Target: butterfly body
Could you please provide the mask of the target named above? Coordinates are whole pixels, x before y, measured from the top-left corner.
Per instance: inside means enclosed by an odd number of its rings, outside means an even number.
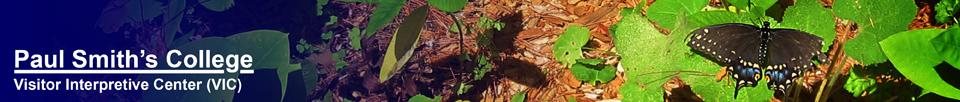
[[[768,88],[782,92],[790,87],[802,70],[813,68],[813,64],[810,59],[817,55],[821,61],[828,62],[820,51],[823,44],[821,38],[802,31],[790,29],[769,29],[769,23],[765,22],[762,27],[737,23],[733,23],[714,25],[698,29],[690,33],[690,40],[687,45],[694,49],[709,55],[728,66],[726,70],[736,81],[735,99],[740,88],[745,87],[755,87],[762,76],[765,75],[771,80],[768,83]],[[762,75],[760,69],[764,70]]]

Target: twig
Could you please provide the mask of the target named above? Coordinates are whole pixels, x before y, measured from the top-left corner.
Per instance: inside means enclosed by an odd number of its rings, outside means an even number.
[[[839,71],[843,69],[842,67],[846,62],[846,57],[844,57],[845,53],[843,52],[843,48],[844,44],[838,43],[834,43],[838,45],[837,46],[835,51],[838,51],[834,54],[835,58],[833,60],[838,61],[833,63],[829,66],[834,70],[826,70],[829,72],[826,72],[829,78],[827,82],[821,82],[821,84],[817,94],[815,102],[821,102],[826,101],[826,97],[823,96],[829,96],[831,92],[832,94],[833,83],[835,83],[836,79],[839,75]],[[844,34],[840,36],[845,36],[845,34]]]

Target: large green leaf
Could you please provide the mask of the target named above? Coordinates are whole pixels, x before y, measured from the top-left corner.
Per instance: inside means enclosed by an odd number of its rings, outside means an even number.
[[[647,13],[650,18],[648,19],[658,22],[659,27],[670,29],[674,29],[676,24],[675,20],[679,17],[685,17],[692,14],[699,12],[704,6],[705,8],[710,1],[704,0],[658,0],[651,5],[648,9]]]
[[[225,38],[221,37],[209,37],[191,42],[179,47],[175,48],[184,54],[180,56],[172,56],[169,58],[156,59],[162,63],[153,70],[170,69],[174,69],[164,63],[167,59],[183,60],[186,54],[199,55],[199,50],[210,50],[210,54],[249,54],[253,60],[250,70],[265,69],[277,69],[278,78],[281,82],[273,84],[280,84],[281,88],[277,92],[286,93],[287,74],[301,68],[296,64],[289,64],[289,50],[287,34],[278,31],[268,30],[258,30],[236,34]],[[144,101],[167,102],[188,100],[191,101],[205,102],[218,101],[232,101],[235,92],[245,92],[242,90],[236,90],[232,91],[226,90],[217,91],[215,90],[208,92],[204,90],[182,91],[172,91],[151,89],[143,92]],[[160,74],[144,74],[139,76],[137,80],[153,80],[157,78],[162,78],[168,81],[178,81],[182,79],[191,80],[200,80],[205,81],[209,78],[238,78],[239,73],[227,73],[223,74],[178,75]],[[180,65],[179,69],[193,70],[202,68],[185,68]],[[243,85],[260,84],[272,84],[270,83],[247,83]]]
[[[366,36],[372,35],[384,27],[396,17],[403,6],[406,2],[406,0],[384,0],[378,3],[378,5],[369,19],[368,23],[367,28],[365,28],[364,32]]]
[[[133,22],[138,22],[154,18],[164,13],[163,10],[164,7],[162,6],[163,2],[161,2],[154,0],[131,0],[123,7],[126,8],[129,12],[130,21],[131,20],[133,20]],[[128,18],[124,18],[122,19],[126,19]]]
[[[821,52],[822,51],[826,52],[829,48],[833,41],[836,35],[835,26],[835,21],[833,20],[833,16],[832,11],[828,9],[823,7],[818,1],[814,0],[797,0],[794,6],[788,7],[785,11],[784,17],[780,27],[794,29],[802,31],[818,36],[822,38],[825,44],[822,48]]]
[[[562,63],[566,66],[570,66],[574,61],[582,56],[582,52],[581,47],[586,44],[590,37],[588,28],[572,25],[567,28],[565,33],[559,36],[558,40],[555,42],[553,52],[557,60]]]
[[[456,12],[460,10],[467,4],[468,0],[428,0],[428,3],[433,6],[445,12]]]
[[[929,41],[945,31],[942,29],[924,29],[920,30],[914,30],[898,33],[878,43],[882,46],[884,52],[890,59],[890,61],[903,76],[909,79],[914,83],[924,89],[949,98],[960,99],[960,89],[955,88],[943,79],[940,75],[947,74],[956,74],[954,73],[946,73],[940,74],[933,68],[943,62],[934,45]]]
[[[307,61],[304,61],[306,62],[301,62],[301,70],[305,89],[306,95],[309,95],[313,93],[313,90],[315,90],[317,86],[318,78],[318,69],[316,65],[318,64]]]
[[[917,7],[914,2],[914,0],[886,0],[882,1],[876,0],[836,0],[833,7],[837,17],[850,20],[856,22],[859,26],[861,30],[857,37],[850,40],[844,48],[849,56],[862,63],[868,65],[874,64],[886,61],[887,57],[880,49],[878,42],[898,32],[906,30],[909,24],[915,16],[917,12]]]
[[[402,68],[407,61],[411,56],[416,45],[419,40],[420,32],[424,25],[429,7],[427,6],[421,6],[413,11],[410,15],[404,19],[400,26],[397,30],[392,38],[391,42],[388,47],[381,66],[380,75],[380,82],[383,82],[389,79],[394,75],[396,71]]]
[[[678,73],[644,74],[649,73],[684,70],[687,71],[697,71],[707,73],[717,73],[722,70],[721,66],[717,65],[692,51],[690,47],[686,46],[685,38],[688,33],[694,29],[693,24],[685,21],[681,18],[673,21],[678,21],[679,26],[670,35],[664,35],[660,33],[643,17],[637,14],[632,15],[625,15],[622,21],[617,23],[613,43],[618,47],[617,50],[622,56],[621,63],[624,68],[628,80],[619,90],[624,97],[623,100],[629,102],[650,102],[663,101],[663,94],[664,90],[659,86],[667,82],[670,77],[674,77]],[[701,95],[704,101],[767,101],[773,97],[773,91],[765,87],[765,82],[761,82],[757,87],[747,87],[740,90],[738,99],[733,99],[734,87],[731,81],[716,82],[715,77],[694,73],[681,73],[680,78],[688,84],[695,93]]]
[[[185,0],[170,0],[169,4],[165,13],[163,19],[165,23],[162,24],[166,25],[163,28],[164,43],[172,43],[172,42],[175,38],[177,33],[180,29],[180,26],[179,26],[183,16],[181,11],[185,10],[186,3]],[[170,49],[178,47],[179,46],[169,46],[168,44],[167,48]]]
[[[960,68],[960,29],[951,29],[930,40],[931,42],[934,46],[943,60],[950,64],[954,67],[956,68]]]
[[[221,12],[233,6],[234,4],[234,0],[198,0],[199,3],[208,9],[212,10],[213,11]]]

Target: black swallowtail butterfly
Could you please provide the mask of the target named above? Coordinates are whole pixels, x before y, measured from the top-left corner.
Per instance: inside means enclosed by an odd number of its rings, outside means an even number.
[[[767,83],[769,88],[784,93],[786,89],[790,88],[795,78],[800,77],[800,72],[815,67],[810,59],[816,56],[824,63],[829,63],[824,54],[821,53],[821,48],[824,44],[822,38],[802,31],[791,29],[769,29],[769,22],[764,22],[762,27],[737,23],[733,23],[714,25],[698,29],[692,32],[689,36],[690,41],[687,45],[692,48],[709,55],[728,66],[726,70],[736,80],[735,99],[741,87],[755,87],[757,83],[761,78],[761,68],[765,69],[764,74],[771,80]]]

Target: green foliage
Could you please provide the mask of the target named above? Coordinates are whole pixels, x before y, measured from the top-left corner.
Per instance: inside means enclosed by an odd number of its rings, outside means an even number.
[[[181,30],[180,29],[180,23],[182,20],[183,14],[182,16],[182,11],[185,10],[186,2],[185,0],[170,0],[170,2],[168,5],[167,9],[164,14],[164,22],[167,22],[163,28],[162,33],[164,37],[164,41],[165,43],[169,43],[173,41],[175,39],[177,31]],[[167,46],[168,49],[172,49],[178,47],[176,46]]]
[[[335,55],[332,58],[332,60],[336,61],[335,65],[334,65],[337,70],[339,70],[343,68],[344,67],[349,65],[350,64],[345,61],[341,59],[346,56],[346,51],[339,51],[333,54]]]
[[[614,66],[601,64],[604,59],[577,59],[575,64],[571,67],[571,71],[578,80],[585,81],[592,83],[599,81],[602,83],[606,83],[613,79],[616,75],[616,69]]]
[[[123,19],[128,18],[129,10],[122,8],[114,8],[112,9],[108,9],[102,12],[99,18],[98,19],[96,26],[101,28],[101,30],[105,33],[112,33],[117,32],[122,25],[126,23],[127,20],[123,20]]]
[[[525,100],[526,92],[520,92],[516,94],[515,94],[510,102],[525,102]]]
[[[334,24],[339,20],[337,16],[330,16],[330,21],[326,23],[325,22],[325,26],[329,26],[333,24]],[[329,39],[329,37],[325,37],[325,39]]]
[[[232,54],[248,54],[253,56],[254,61],[250,69],[254,70],[261,69],[277,69],[276,73],[278,74],[277,78],[280,82],[281,89],[276,91],[280,92],[282,97],[286,96],[287,80],[289,73],[300,69],[300,65],[296,64],[290,64],[288,42],[287,34],[278,31],[268,30],[258,30],[236,34],[225,38],[221,37],[209,37],[191,42],[176,48],[186,54],[190,54],[202,49],[212,51],[209,53]],[[148,101],[162,102],[181,101],[185,100],[202,102],[221,101],[232,101],[235,91],[224,90],[207,92],[208,91],[175,91],[153,90],[147,90],[143,92],[143,100]],[[153,80],[157,78],[172,79],[201,80],[207,80],[207,78],[239,78],[239,73],[227,73],[223,74],[182,75],[148,74],[142,74],[136,80]],[[154,69],[174,69],[165,64],[161,64]],[[184,56],[174,56],[169,59],[183,59]],[[162,58],[156,60],[167,60]],[[260,84],[268,84],[266,83],[257,83]]]
[[[453,24],[450,24],[449,27],[449,32],[456,33],[460,33],[461,26],[460,28],[459,25],[464,25],[462,21],[463,20],[455,20],[457,21]],[[470,32],[469,30],[466,32]]]
[[[458,82],[454,87],[454,88],[450,89],[455,93],[457,94],[455,95],[460,95],[464,93],[469,89],[473,87],[473,85],[468,84],[465,82]]]
[[[921,30],[914,30],[898,33],[878,43],[884,48],[882,50],[901,74],[916,84],[924,89],[945,97],[956,99],[960,99],[960,90],[944,80],[943,75],[956,74],[954,73],[940,73],[934,67],[940,65],[944,61],[938,53],[935,47],[930,40],[941,34],[947,34],[957,32],[955,28],[943,33],[946,30],[940,29],[923,29]]]
[[[479,28],[483,28],[492,27],[496,29],[497,30],[501,30],[504,26],[505,24],[486,17],[485,16],[481,16],[481,17],[477,23],[477,25]]]
[[[413,97],[409,100],[407,101],[410,102],[440,102],[442,98],[442,96],[438,96],[435,98],[429,98],[421,94],[419,94]]]
[[[427,6],[421,6],[416,9],[407,17],[403,21],[400,26],[395,33],[388,47],[382,63],[380,72],[379,77],[381,83],[391,78],[395,73],[397,71],[402,68],[407,61],[412,55],[413,51],[416,46],[420,36],[420,32],[424,25],[429,7]]]
[[[950,29],[934,38],[930,40],[933,45],[936,49],[936,50],[941,57],[945,61],[951,65],[956,68],[960,68],[960,29]]]
[[[833,7],[837,17],[850,20],[857,23],[861,30],[859,35],[855,38],[849,40],[844,49],[851,57],[860,62],[867,65],[870,65],[886,61],[887,57],[884,52],[880,50],[880,45],[876,42],[885,39],[892,34],[906,30],[909,24],[915,16],[917,12],[917,7],[913,0],[888,0],[884,1],[870,0],[836,0]]]
[[[322,99],[324,99],[318,102],[334,102],[334,98],[337,98],[333,96],[333,92],[332,91],[328,91],[324,96]],[[312,102],[316,102],[318,101],[314,101]]]
[[[574,61],[582,56],[582,52],[581,47],[585,45],[588,41],[590,37],[588,28],[572,25],[567,28],[565,34],[560,35],[554,46],[555,46],[553,50],[555,57],[558,61],[562,63],[566,66],[570,66]]]
[[[360,32],[359,28],[352,28],[348,35],[348,36],[351,40],[351,42],[350,43],[354,50],[359,50],[361,47],[361,40],[362,36],[361,35],[361,30]]]
[[[734,6],[739,9],[746,9],[752,13],[755,13],[761,15],[765,15],[765,11],[776,3],[779,0],[726,0],[729,2]]]
[[[364,31],[364,35],[368,36],[372,35],[384,27],[396,17],[403,6],[406,2],[406,0],[382,0],[384,1],[380,1],[378,5],[371,15],[370,19],[368,22],[367,27]]]
[[[789,7],[785,9],[783,17],[783,21],[780,25],[780,27],[794,29],[803,31],[817,36],[822,38],[824,45],[821,51],[826,52],[832,44],[836,36],[835,23],[833,16],[833,12],[829,9],[825,8],[816,0],[797,0],[794,6]]]
[[[959,8],[960,10],[960,5],[958,5],[958,0],[941,0],[940,2],[936,4],[934,8],[937,14],[935,16],[936,20],[940,23],[950,23],[957,20],[953,17],[957,12]]]
[[[694,23],[699,27],[704,27],[712,25],[722,24],[729,23],[739,23],[738,18],[742,17],[741,15],[728,11],[707,11],[703,12],[700,12],[693,14],[688,17],[689,21]],[[752,24],[750,23],[744,23],[747,24]]]
[[[327,40],[332,38],[333,36],[333,35],[332,31],[328,31],[328,32],[321,35],[323,40]]]
[[[480,80],[485,74],[487,72],[492,69],[492,66],[484,56],[479,56],[478,64],[474,71],[474,80]]]
[[[234,1],[232,0],[198,0],[199,3],[208,9],[219,12],[226,11],[224,10],[228,9],[234,5]]]
[[[190,42],[189,38],[195,34],[195,30],[191,30],[184,35],[180,37],[175,39],[171,42],[167,43],[167,46],[174,47],[182,46],[182,45]]]
[[[131,0],[123,7],[125,8],[129,11],[129,15],[130,19],[123,18],[115,20],[134,20],[131,22],[138,22],[154,18],[164,13],[163,10],[164,7],[162,6],[163,2],[161,2],[153,0]]]
[[[301,53],[307,53],[311,52],[311,47],[314,47],[307,43],[308,42],[304,39],[301,39],[297,42],[300,44],[296,45],[296,47],[297,51]]]
[[[844,85],[844,89],[852,93],[853,97],[857,97],[861,96],[863,92],[868,92],[866,93],[871,94],[878,89],[874,85],[876,84],[876,80],[874,79],[869,78],[865,77],[865,74],[861,74],[864,72],[857,72],[863,70],[850,70],[850,75],[847,80],[846,84]]]
[[[324,5],[328,4],[329,2],[329,0],[315,0],[317,1],[316,6],[316,15],[318,16],[322,15],[323,11],[322,10]],[[336,16],[333,16],[331,17],[335,17],[330,19],[334,19]],[[329,23],[329,21],[327,25],[331,24]],[[332,20],[330,21],[335,21],[333,20]]]
[[[635,6],[637,7],[641,7],[641,8],[625,8],[621,9],[620,14],[621,15],[627,15],[638,14],[642,14],[641,11],[642,13],[642,7],[646,5],[647,2],[643,1],[645,2],[637,2],[639,3]]]
[[[301,62],[300,66],[301,70],[301,75],[303,80],[305,91],[304,95],[308,95],[312,94],[315,89],[316,89],[318,80],[318,68],[316,67],[316,63],[308,62]]]
[[[662,0],[653,3],[648,9],[647,12],[649,19],[655,22],[662,28],[674,30],[677,24],[676,18],[683,18],[687,16],[698,12],[710,2],[706,0]]]
[[[479,46],[483,48],[486,48],[489,53],[490,57],[495,57],[499,56],[499,53],[497,49],[494,45],[493,42],[494,34],[495,30],[498,31],[502,29],[502,27],[506,24],[484,17],[486,16],[481,16],[480,21],[476,23],[480,30],[481,29],[487,29],[483,32],[478,33],[478,36],[474,38],[477,42],[477,46]],[[473,32],[473,29],[466,29],[467,32]],[[495,29],[490,29],[490,28],[494,28]],[[458,22],[461,23],[462,25],[462,22]],[[459,29],[459,27],[456,28]]]
[[[428,3],[433,6],[445,12],[456,12],[460,10],[466,5],[468,0],[428,0]]]
[[[689,85],[695,93],[700,94],[705,101],[720,101],[724,102],[733,101],[767,101],[773,97],[773,91],[768,89],[763,81],[756,87],[741,88],[739,98],[734,100],[733,95],[734,87],[731,81],[716,82],[713,76],[705,75],[698,73],[686,73],[649,74],[641,75],[645,73],[677,71],[681,70],[696,71],[707,73],[717,73],[722,70],[721,66],[717,65],[705,60],[704,56],[696,55],[686,44],[685,39],[687,34],[695,28],[693,23],[686,22],[684,18],[675,18],[669,21],[676,21],[676,27],[671,34],[666,35],[659,33],[657,29],[642,16],[638,14],[632,15],[624,15],[623,19],[615,25],[613,32],[614,44],[618,46],[617,51],[621,56],[621,63],[628,80],[619,90],[623,96],[623,101],[632,102],[648,102],[663,101],[663,94],[664,90],[660,87],[655,87],[667,82],[670,77],[674,77],[679,74],[681,79]]]

